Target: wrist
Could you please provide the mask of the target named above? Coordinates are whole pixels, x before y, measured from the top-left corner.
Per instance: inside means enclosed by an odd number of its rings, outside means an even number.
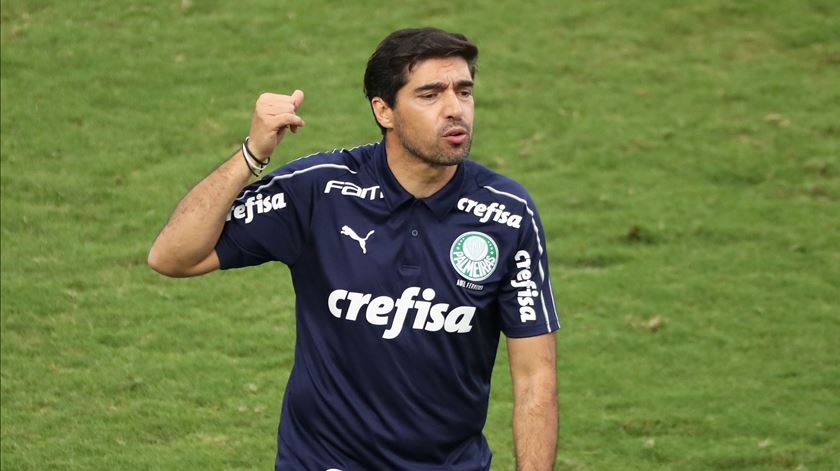
[[[243,159],[251,173],[256,177],[260,176],[270,162],[270,155],[264,159],[259,159],[253,155],[248,146],[249,138],[246,136],[242,143],[241,150]]]
[[[243,149],[247,156],[251,158],[260,164],[266,164],[270,161],[271,153],[264,157],[258,148],[256,153],[253,147],[253,142],[250,138],[250,136],[246,136],[245,140],[243,142]]]

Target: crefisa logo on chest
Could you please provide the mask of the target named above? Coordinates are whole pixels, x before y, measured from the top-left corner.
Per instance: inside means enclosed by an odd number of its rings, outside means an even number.
[[[475,231],[471,231],[462,234],[455,240],[450,250],[450,261],[458,274],[467,280],[477,282],[487,279],[496,269],[498,258],[498,247],[493,239],[485,233]]]

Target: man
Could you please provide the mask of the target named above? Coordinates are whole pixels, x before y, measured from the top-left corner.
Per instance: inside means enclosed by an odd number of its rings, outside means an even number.
[[[554,331],[559,327],[550,286],[544,234],[532,200],[520,185],[469,160],[474,110],[473,85],[477,48],[462,35],[426,28],[396,31],[384,39],[370,59],[365,74],[365,92],[384,138],[380,143],[316,154],[292,161],[242,191],[251,173],[257,173],[282,139],[305,124],[297,114],[305,95],[298,89],[289,96],[265,93],[258,98],[249,133],[240,150],[189,192],[176,209],[150,250],[149,265],[162,274],[181,277],[278,260],[289,265],[297,298],[295,363],[286,388],[279,428],[276,470],[487,470],[492,456],[482,431],[486,418],[491,378],[500,332],[506,333],[514,395],[513,430],[517,464],[520,470],[550,470],[554,461],[557,426]]]

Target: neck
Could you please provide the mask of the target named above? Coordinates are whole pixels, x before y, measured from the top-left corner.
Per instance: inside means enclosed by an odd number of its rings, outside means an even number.
[[[395,178],[406,191],[416,198],[425,198],[434,194],[446,185],[457,172],[457,165],[438,166],[427,163],[415,155],[409,152],[394,139],[385,139],[387,163]]]

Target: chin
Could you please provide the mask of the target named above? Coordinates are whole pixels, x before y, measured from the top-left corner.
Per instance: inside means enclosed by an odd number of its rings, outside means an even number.
[[[463,155],[437,156],[433,158],[425,160],[432,165],[438,167],[444,167],[457,165],[463,163],[468,157],[468,153],[464,153]]]

